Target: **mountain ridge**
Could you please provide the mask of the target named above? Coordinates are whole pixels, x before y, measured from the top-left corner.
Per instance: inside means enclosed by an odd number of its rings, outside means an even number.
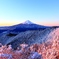
[[[32,22],[28,20],[22,23],[11,26],[5,27],[0,27],[0,32],[9,31],[17,32],[21,32],[29,30],[35,30],[44,29],[48,27],[48,26],[39,25]]]

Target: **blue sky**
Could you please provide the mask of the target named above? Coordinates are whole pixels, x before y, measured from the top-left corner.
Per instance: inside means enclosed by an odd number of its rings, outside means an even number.
[[[27,20],[29,20],[36,23],[44,25],[59,25],[59,0],[0,0],[0,25],[3,25],[1,26],[6,25],[11,25],[26,21]]]

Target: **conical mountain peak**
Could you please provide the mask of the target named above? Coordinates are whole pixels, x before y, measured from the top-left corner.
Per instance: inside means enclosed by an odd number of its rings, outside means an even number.
[[[34,24],[34,23],[28,20],[22,23],[23,24]]]

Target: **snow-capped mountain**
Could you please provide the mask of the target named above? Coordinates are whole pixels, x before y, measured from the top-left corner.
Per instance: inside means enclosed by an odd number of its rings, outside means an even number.
[[[22,23],[23,24],[34,24],[34,23],[28,20]]]
[[[16,25],[13,25],[13,26],[8,26],[8,27],[0,27],[0,31],[1,33],[0,33],[0,43],[2,43],[2,44],[6,44],[6,45],[10,44],[15,48],[20,44],[24,43],[25,42],[27,44],[41,43],[46,41],[52,37],[53,38],[55,35],[54,34],[55,32],[53,33],[54,29],[56,29],[57,27],[48,27],[48,26],[39,25],[31,22],[31,21],[28,20],[22,23]],[[53,35],[51,35],[53,33]],[[15,44],[15,47],[14,47]],[[59,30],[59,29],[58,29]],[[51,32],[52,32],[52,33]]]
[[[5,31],[10,31],[17,32],[21,32],[29,30],[37,30],[46,28],[48,26],[39,25],[32,22],[28,20],[22,23],[11,26],[6,26],[0,27],[0,33],[4,32]]]
[[[22,32],[30,30],[41,30],[47,28],[49,26],[45,26],[37,24],[36,24],[28,20],[22,23],[11,26],[6,27],[2,27],[0,28],[1,32],[5,31],[9,31],[16,32]],[[4,31],[2,31],[2,30],[3,30]]]
[[[0,33],[5,32],[3,31],[15,32],[22,32],[30,30],[40,30],[45,29],[50,27],[48,26],[47,26],[36,24],[28,20],[22,23],[11,26],[0,27]]]

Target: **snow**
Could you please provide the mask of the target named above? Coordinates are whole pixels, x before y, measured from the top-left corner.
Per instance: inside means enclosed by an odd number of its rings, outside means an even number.
[[[0,54],[0,57],[8,57],[6,58],[11,59],[12,57],[12,55],[10,54]]]
[[[32,59],[41,59],[42,57],[42,55],[37,52],[32,52],[32,54],[29,54],[31,55],[27,58]]]
[[[17,53],[23,53],[23,51],[21,50],[19,51],[14,51]]]
[[[38,58],[42,56],[36,52],[35,51],[31,57],[34,59],[34,58]]]
[[[22,23],[23,24],[34,24],[30,21],[28,20]]]
[[[9,45],[8,49],[12,49],[12,47],[13,46]]]
[[[23,48],[25,48],[29,46],[26,44],[23,44],[19,45]]]

